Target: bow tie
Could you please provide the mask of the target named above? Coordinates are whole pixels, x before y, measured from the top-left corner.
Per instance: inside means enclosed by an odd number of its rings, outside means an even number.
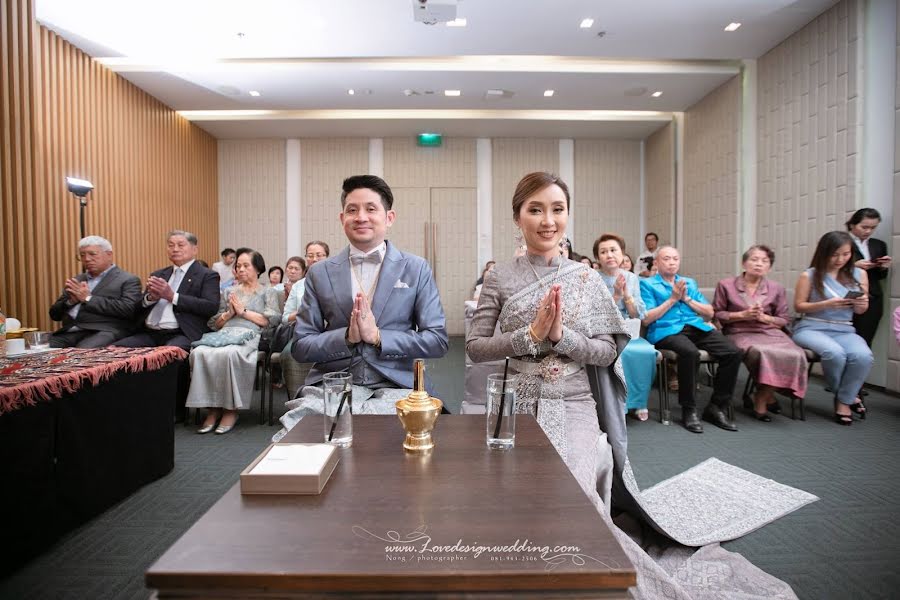
[[[367,263],[375,265],[379,265],[381,262],[381,258],[379,252],[373,252],[373,253],[366,255],[359,254],[350,256],[350,258],[353,264],[357,265],[361,265]]]

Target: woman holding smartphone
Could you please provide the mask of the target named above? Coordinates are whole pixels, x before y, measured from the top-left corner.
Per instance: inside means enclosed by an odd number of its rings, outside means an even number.
[[[833,231],[824,235],[819,240],[809,268],[800,275],[795,287],[794,308],[802,317],[794,327],[793,339],[799,346],[810,349],[820,355],[824,374],[830,387],[835,393],[835,421],[844,426],[851,426],[853,412],[865,419],[867,409],[858,394],[873,364],[873,355],[865,340],[855,332],[852,317],[863,313],[869,308],[867,271],[855,266],[851,259],[853,240],[847,232]]]
[[[880,212],[872,208],[863,208],[856,211],[846,223],[847,228],[853,241],[852,249],[853,253],[852,260],[856,267],[866,271],[869,283],[869,307],[864,313],[854,315],[853,322],[857,334],[863,338],[870,348],[883,312],[883,294],[880,282],[887,277],[892,258],[887,255],[887,247],[884,241],[871,237],[881,222]]]

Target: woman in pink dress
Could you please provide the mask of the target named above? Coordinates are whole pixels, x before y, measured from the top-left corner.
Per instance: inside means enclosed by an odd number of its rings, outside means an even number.
[[[794,343],[784,329],[789,321],[785,287],[766,278],[774,260],[774,252],[765,245],[753,245],[742,256],[744,273],[736,277],[724,279],[718,283],[713,302],[716,317],[723,326],[723,331],[745,354],[744,361],[757,383],[753,412],[758,421],[772,421],[767,412],[780,412],[773,393],[780,390],[802,399],[806,394],[808,366],[804,350]]]

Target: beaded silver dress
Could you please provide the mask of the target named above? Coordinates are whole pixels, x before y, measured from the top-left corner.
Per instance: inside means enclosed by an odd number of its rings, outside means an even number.
[[[608,511],[610,498],[612,455],[604,433],[600,429],[594,400],[583,364],[607,367],[614,364],[618,376],[624,381],[620,365],[616,364],[617,350],[614,335],[626,333],[624,323],[605,285],[597,273],[583,264],[557,257],[549,263],[542,257],[527,255],[497,266],[486,277],[468,335],[466,349],[469,356],[475,363],[512,357],[511,366],[519,375],[516,390],[516,412],[533,414],[586,493],[596,502],[601,499]],[[555,345],[548,341],[534,343],[529,333],[529,326],[535,318],[539,304],[554,283],[562,287],[563,336]],[[499,334],[494,332],[499,323]]]
[[[512,359],[509,364],[521,367],[517,387],[516,412],[535,414],[539,423],[636,568],[639,584],[629,592],[637,600],[665,600],[796,599],[789,585],[756,568],[744,558],[707,541],[700,550],[676,544],[642,525],[641,521],[676,540],[684,530],[707,529],[703,523],[687,522],[673,532],[660,527],[653,515],[648,514],[627,458],[627,436],[624,418],[625,382],[617,356],[627,342],[624,322],[600,276],[585,265],[565,259],[554,259],[548,264],[544,258],[527,255],[496,266],[486,277],[467,338],[466,351],[473,362]],[[555,282],[562,286],[564,334],[558,343],[533,343],[528,331],[542,298]],[[745,506],[718,506],[724,513],[746,510]],[[613,522],[610,504],[623,511]],[[744,532],[717,538],[731,540]]]

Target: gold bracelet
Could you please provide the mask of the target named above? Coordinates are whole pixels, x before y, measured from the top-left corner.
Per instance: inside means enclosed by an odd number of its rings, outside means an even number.
[[[533,329],[533,325],[529,324],[528,331],[529,335],[532,340],[533,343],[541,343],[545,340],[543,339],[538,337],[534,331]]]
[[[630,297],[630,296],[626,298],[624,300],[626,304],[633,304],[634,302],[633,297]]]

